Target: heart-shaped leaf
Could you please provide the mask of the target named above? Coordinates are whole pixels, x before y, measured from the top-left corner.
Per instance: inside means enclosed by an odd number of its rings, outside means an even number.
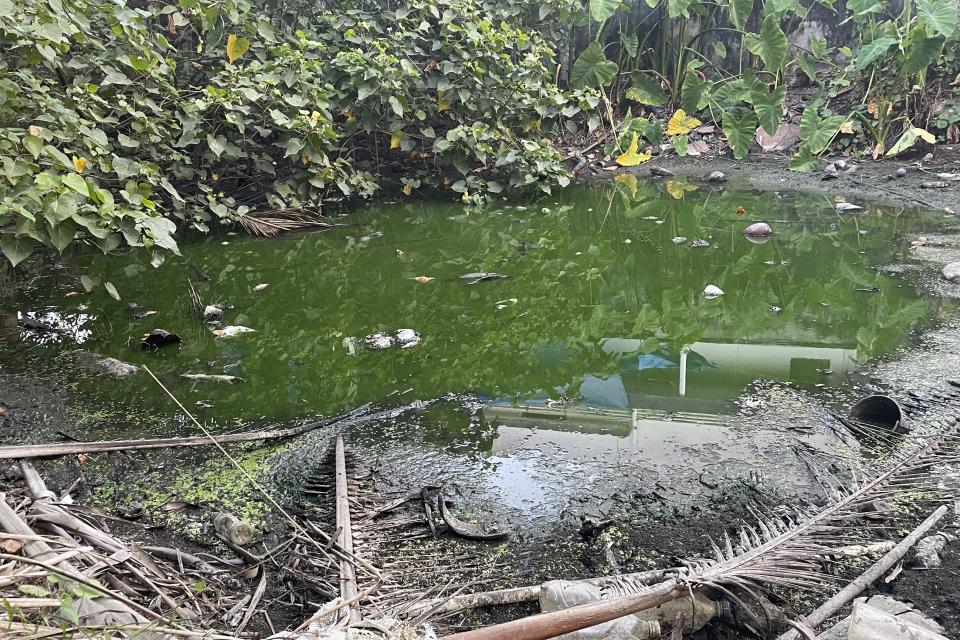
[[[769,92],[764,89],[756,90],[751,93],[752,103],[760,125],[772,136],[776,133],[783,116],[783,103],[786,96],[786,85],[781,85]]]
[[[919,138],[930,144],[936,143],[936,137],[924,129],[916,127],[911,127],[905,131],[897,141],[886,153],[886,157],[893,157],[913,146]]]
[[[573,88],[601,87],[610,83],[616,75],[619,68],[617,64],[606,59],[601,46],[598,42],[594,41],[582,52],[575,62],[571,71],[570,81]]]
[[[745,27],[747,19],[749,18],[753,10],[754,4],[754,0],[730,0],[729,13],[730,20],[737,29],[742,31]]]
[[[807,106],[801,116],[800,127],[800,137],[813,154],[819,153],[829,144],[846,120],[843,116],[835,115],[823,117],[818,113],[815,106]]]
[[[918,15],[923,22],[937,33],[946,37],[950,37],[956,32],[958,23],[958,7],[956,2],[951,0],[916,0],[916,6]]]
[[[735,159],[742,159],[746,157],[754,141],[758,125],[757,116],[751,111],[738,109],[725,112],[723,115],[722,128],[733,151]]]
[[[640,71],[632,71],[631,76],[632,86],[626,92],[626,97],[641,104],[654,105],[661,105],[665,103],[666,98],[659,80]]]
[[[862,46],[857,55],[855,61],[855,68],[862,71],[875,61],[888,52],[891,47],[898,43],[896,38],[887,36],[878,38]]]
[[[693,129],[703,123],[697,119],[687,115],[682,108],[677,110],[667,123],[666,136],[681,135],[689,133]]]
[[[591,17],[598,22],[604,22],[615,14],[621,3],[620,0],[590,0],[589,5]]]
[[[780,69],[786,61],[788,42],[786,35],[781,28],[777,16],[770,14],[763,19],[759,34],[746,34],[744,41],[749,51],[760,57],[766,70],[774,72]]]
[[[226,50],[228,60],[231,64],[244,55],[249,50],[251,42],[247,38],[239,37],[234,34],[228,35]]]
[[[37,245],[35,241],[26,237],[14,237],[7,235],[0,235],[0,250],[14,268],[29,256]]]

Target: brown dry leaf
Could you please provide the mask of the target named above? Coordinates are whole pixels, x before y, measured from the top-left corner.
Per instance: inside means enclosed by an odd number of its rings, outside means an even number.
[[[0,403],[0,416],[4,415],[7,411],[8,408],[6,404]]]
[[[9,554],[15,554],[24,546],[25,542],[21,540],[11,539],[6,539],[0,542],[0,549]]]
[[[78,463],[83,464],[91,460],[92,458],[90,455],[82,453],[81,453],[77,455],[77,459]]]
[[[875,160],[882,156],[885,152],[885,146],[882,142],[878,142],[872,153],[873,160]]]
[[[852,121],[848,120],[843,123],[839,129],[840,133],[847,134],[853,134],[853,128]]]
[[[744,216],[746,212],[745,208],[742,205],[737,207],[736,214],[739,216]]]
[[[781,124],[776,133],[772,135],[768,134],[762,127],[758,128],[756,134],[756,141],[761,147],[763,151],[782,151],[788,149],[799,141],[799,125],[795,124]]]
[[[36,125],[32,125],[28,128],[29,134],[38,137],[42,137],[43,132],[42,128]]]
[[[706,141],[702,140],[696,140],[688,144],[687,153],[688,156],[698,156],[709,152],[709,147]]]
[[[412,279],[420,283],[426,283],[431,281],[435,278],[432,277],[420,275]]]

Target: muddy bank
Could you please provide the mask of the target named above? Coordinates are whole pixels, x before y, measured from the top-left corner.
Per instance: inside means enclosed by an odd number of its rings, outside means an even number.
[[[673,154],[656,158],[632,171],[639,176],[650,177],[650,167],[661,167],[693,182],[701,182],[713,171],[724,172],[727,184],[711,183],[712,188],[721,188],[725,186],[766,190],[788,190],[822,194],[832,199],[840,197],[852,202],[858,199],[868,202],[884,201],[911,207],[923,207],[943,211],[947,209],[960,213],[960,182],[949,182],[945,188],[928,189],[921,186],[925,183],[939,181],[936,173],[949,173],[960,174],[960,147],[944,147],[937,150],[934,159],[927,161],[917,159],[885,160],[850,160],[858,169],[849,173],[841,172],[837,178],[824,180],[824,172],[805,174],[787,170],[790,156],[776,153],[753,153],[740,161],[727,156],[706,155],[698,157],[679,157]],[[902,178],[894,178],[897,168],[907,168],[907,174]],[[606,172],[595,179],[604,179]],[[825,163],[835,159],[827,156]]]

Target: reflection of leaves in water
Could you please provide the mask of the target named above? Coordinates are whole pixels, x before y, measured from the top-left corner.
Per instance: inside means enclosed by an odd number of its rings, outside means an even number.
[[[881,215],[858,221],[840,221],[820,198],[737,192],[688,192],[682,201],[664,195],[657,183],[627,181],[565,191],[560,199],[481,211],[448,204],[381,205],[353,216],[354,226],[342,230],[271,240],[232,239],[226,247],[213,240],[184,248],[184,259],[171,257],[155,271],[144,255],[108,259],[90,254],[72,257],[71,272],[92,273],[137,295],[136,303],[159,311],[153,322],[183,335],[185,345],[177,352],[152,357],[159,370],[174,372],[200,362],[210,374],[239,362],[233,373],[249,380],[244,388],[190,390],[188,401],[215,398],[217,416],[269,416],[333,411],[393,394],[404,399],[469,390],[496,397],[564,388],[571,394],[585,372],[600,376],[618,371],[618,361],[600,348],[603,337],[642,339],[646,352],[702,340],[735,343],[790,343],[858,346],[862,358],[888,352],[927,311],[927,303],[909,298],[910,292],[873,273],[871,266],[894,256],[893,242],[910,222]],[[229,344],[218,343],[185,311],[187,267],[193,262],[212,279],[194,283],[204,301],[234,304],[226,320],[258,331]],[[99,286],[86,300],[103,315],[96,351],[135,362],[148,362],[149,355],[124,348],[128,338],[144,332]],[[415,349],[347,354],[343,339],[410,326],[424,337]],[[778,233],[765,244],[751,244],[741,234],[752,220],[736,216],[736,206],[769,219]],[[509,274],[511,278],[467,287],[457,277],[480,270]],[[711,238],[708,248],[693,248],[670,241],[674,237]],[[726,290],[723,300],[707,301],[699,294],[708,283]],[[151,277],[128,278],[123,268],[142,263]],[[104,392],[130,396],[130,387],[118,385]],[[881,287],[878,293],[854,293],[861,285]],[[377,231],[384,234],[366,242],[352,241]],[[436,279],[426,285],[414,280],[425,273]],[[501,309],[496,302],[514,298],[519,302]],[[258,283],[270,283],[270,288],[251,294]],[[871,232],[861,238],[857,224]]]

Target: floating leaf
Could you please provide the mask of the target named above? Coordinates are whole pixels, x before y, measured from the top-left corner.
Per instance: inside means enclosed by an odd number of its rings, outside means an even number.
[[[228,60],[231,64],[244,55],[250,49],[250,42],[247,38],[239,37],[234,34],[228,35],[226,50]]]
[[[702,124],[698,119],[686,115],[685,111],[682,108],[677,110],[667,123],[666,136],[683,135],[688,133],[696,127]]]
[[[108,281],[103,283],[104,287],[107,292],[114,300],[119,301],[121,300],[119,293],[115,287],[111,282]]]
[[[616,158],[617,165],[626,166],[634,166],[650,160],[653,152],[649,149],[642,153],[638,153],[639,137],[637,133],[633,133],[631,142],[626,152]]]
[[[571,71],[570,80],[571,86],[575,88],[596,87],[601,87],[610,83],[616,75],[619,68],[617,64],[606,59],[602,47],[599,42],[594,41],[584,50],[576,60]]]

